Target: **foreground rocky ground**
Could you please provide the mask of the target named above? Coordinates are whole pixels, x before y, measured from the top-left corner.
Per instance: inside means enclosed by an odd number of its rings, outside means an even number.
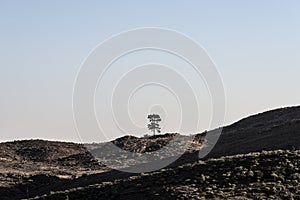
[[[110,181],[84,187],[74,188],[70,190],[62,191],[34,198],[35,199],[138,199],[236,199],[300,199],[300,151],[280,150],[275,151],[266,151],[259,153],[253,153],[242,155],[231,156],[190,163],[173,168],[165,169],[155,172],[131,176],[125,179]]]

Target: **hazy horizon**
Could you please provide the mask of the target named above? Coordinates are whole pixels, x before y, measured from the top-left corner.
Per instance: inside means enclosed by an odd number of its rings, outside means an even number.
[[[45,140],[63,142],[68,142],[81,143],[86,144],[96,142],[97,144],[97,141],[95,141],[91,142],[86,142],[70,140],[64,140],[54,139],[35,137],[37,138],[27,138],[8,140],[0,141],[0,143],[5,142],[17,141],[24,140]],[[224,127],[231,125],[241,120],[251,116],[269,111],[276,110],[276,109],[292,107],[296,107],[300,106],[300,105],[287,105],[289,106],[278,107],[266,110],[261,111],[256,113],[249,114],[228,124],[224,124],[223,128]],[[171,133],[175,133],[177,132],[163,131],[160,133],[158,133],[158,135],[162,134]],[[140,136],[144,136],[140,134],[135,134],[133,133],[129,135],[131,135],[139,137]],[[124,135],[120,135],[120,136],[113,138],[113,140],[123,136],[126,136]],[[112,140],[104,140],[102,141],[98,141],[99,142],[107,142]],[[201,133],[205,131],[210,131],[212,130],[204,130],[204,131],[195,133],[193,134]],[[150,134],[153,134],[149,131],[150,132],[146,134],[152,135]]]

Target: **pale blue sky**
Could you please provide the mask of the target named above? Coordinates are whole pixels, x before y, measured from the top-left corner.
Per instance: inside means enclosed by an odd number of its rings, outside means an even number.
[[[294,1],[259,0],[253,1],[173,1],[58,1],[6,1],[0,0],[0,87],[1,92],[0,111],[0,141],[29,138],[39,138],[78,141],[78,137],[73,124],[71,103],[72,99],[72,87],[78,70],[82,62],[93,48],[102,41],[114,34],[134,28],[145,27],[159,27],[173,29],[183,33],[194,39],[204,47],[216,64],[223,79],[227,98],[225,124],[231,123],[245,116],[273,108],[300,104],[299,86],[300,62],[300,1]]]

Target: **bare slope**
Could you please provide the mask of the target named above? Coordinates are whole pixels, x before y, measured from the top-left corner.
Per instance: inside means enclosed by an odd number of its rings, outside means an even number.
[[[221,136],[217,144],[208,157],[218,157],[226,155],[232,155],[257,151],[265,150],[288,149],[300,149],[300,107],[291,107],[287,108],[283,108],[274,110],[251,116],[224,128]]]

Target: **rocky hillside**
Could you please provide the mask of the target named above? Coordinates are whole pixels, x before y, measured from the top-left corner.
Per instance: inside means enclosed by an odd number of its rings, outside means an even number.
[[[109,181],[115,177],[125,177],[130,174],[124,174],[110,169],[93,157],[86,147],[94,147],[96,151],[99,146],[105,146],[105,143],[84,145],[74,143],[58,142],[38,140],[26,140],[24,141],[19,141],[0,143],[0,191],[1,199],[16,199],[34,196],[56,190],[69,189],[73,187],[84,186],[97,183],[97,179],[88,178],[94,174],[101,174],[100,179],[107,177]],[[167,145],[170,140],[177,136],[185,138],[189,136],[181,136],[178,134],[166,134],[162,135],[152,136],[148,138],[139,138],[131,136],[127,136],[111,141],[116,145],[125,150],[142,154],[148,152],[153,152]],[[196,137],[191,147],[193,152],[199,149],[202,143],[203,136]],[[127,166],[127,158],[123,158],[125,162],[117,162]],[[177,151],[173,148],[172,155]]]
[[[198,197],[205,198],[213,198],[234,197],[240,199],[250,198],[257,196],[262,199],[276,197],[280,199],[298,197],[298,161],[300,146],[300,107],[292,107],[274,110],[252,116],[224,128],[221,137],[214,148],[203,161],[199,161],[198,155],[205,142],[205,136],[213,132],[207,132],[190,136],[185,136],[172,133],[161,135],[140,138],[132,136],[124,136],[111,142],[121,148],[116,151],[110,148],[109,143],[91,144],[81,144],[35,140],[19,141],[0,143],[0,193],[1,199],[14,199],[29,198],[37,196],[49,199],[81,199],[106,197],[118,199],[123,198],[143,198],[152,197],[189,199]],[[187,151],[175,162],[158,172],[136,175],[111,169],[93,156],[103,156],[103,152],[108,152],[112,161],[108,166],[121,167],[136,166],[136,159],[122,155],[121,150],[136,153],[143,165],[147,166],[147,155],[152,154],[156,160],[167,159],[173,156],[177,156],[178,150],[185,140],[193,139]],[[157,151],[173,142],[175,144],[163,152]],[[266,150],[269,152],[259,153]]]
[[[189,154],[198,152],[201,148],[205,138],[205,133],[190,136],[186,136],[175,133],[169,133],[162,135],[158,135],[147,137],[139,138],[132,136],[126,136],[119,138],[115,140],[110,143],[106,143],[94,144],[85,145],[92,155],[115,169],[134,167],[139,164],[147,164],[142,168],[146,168],[148,162],[153,164],[165,159],[176,158],[180,157],[184,153]]]

